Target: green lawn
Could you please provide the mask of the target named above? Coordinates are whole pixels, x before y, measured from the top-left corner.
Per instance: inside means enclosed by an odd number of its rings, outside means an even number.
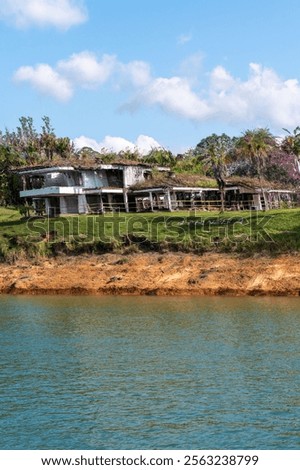
[[[258,252],[278,253],[300,251],[300,209],[285,209],[262,212],[228,212],[221,214],[214,212],[169,212],[130,214],[120,213],[83,216],[71,216],[52,219],[31,218],[24,220],[16,209],[0,208],[0,256],[6,260],[10,257],[45,255],[61,253],[100,252],[121,248],[133,251],[140,249],[150,250],[165,249],[201,252],[206,251],[224,251],[251,254]]]

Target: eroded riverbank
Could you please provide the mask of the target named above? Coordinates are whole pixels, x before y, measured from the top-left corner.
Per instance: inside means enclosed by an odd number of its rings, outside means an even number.
[[[167,295],[228,295],[232,296],[253,295],[298,296],[300,292],[300,255],[284,255],[273,257],[241,258],[233,255],[217,254],[205,254],[201,256],[183,253],[138,253],[129,255],[109,254],[93,256],[62,257],[31,263],[26,261],[15,265],[1,264],[0,283],[0,294],[68,294]]]

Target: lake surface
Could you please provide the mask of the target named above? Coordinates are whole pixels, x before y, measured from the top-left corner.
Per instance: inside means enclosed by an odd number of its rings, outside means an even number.
[[[0,301],[0,449],[300,449],[300,298],[240,298],[72,297],[17,297],[1,296]]]

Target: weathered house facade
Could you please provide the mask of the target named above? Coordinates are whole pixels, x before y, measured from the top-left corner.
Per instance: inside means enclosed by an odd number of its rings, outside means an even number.
[[[18,173],[21,177],[23,186],[20,196],[26,200],[30,200],[37,214],[46,214],[52,217],[67,214],[78,214],[103,213],[111,211],[140,212],[166,210],[170,211],[181,210],[219,210],[221,206],[221,193],[212,180],[195,184],[195,181],[172,176],[169,168],[155,168],[155,176],[152,166],[140,163],[114,163],[112,164],[100,164],[94,167],[81,167],[72,165],[60,166],[44,166],[19,169]],[[263,188],[251,181],[231,180],[226,182],[225,191],[225,209],[230,210],[260,210],[284,207],[292,207],[298,204],[298,193],[292,190],[275,188],[270,186]]]
[[[135,189],[131,192],[135,199],[135,204],[137,212],[151,210],[149,211],[160,210],[170,210],[168,211],[193,209],[204,210],[216,209],[218,206],[218,201],[220,198],[219,190],[217,188],[195,187],[180,186],[174,185],[173,186],[171,181],[169,186],[145,187],[141,189]],[[149,180],[149,185],[152,183]]]
[[[101,164],[94,168],[84,168],[72,166],[35,167],[22,169],[17,172],[21,176],[23,188],[20,192],[20,198],[30,199],[37,213],[45,213],[51,216],[70,214],[103,213],[107,210],[122,210],[129,212],[130,208],[128,198],[129,187],[150,177],[152,169],[148,165],[138,164]]]
[[[155,210],[184,210],[188,209],[197,210],[221,210],[221,194],[219,188],[209,185],[201,184],[196,186],[188,185],[184,185],[177,181],[177,185],[170,177],[166,185],[153,185],[151,179],[133,188],[132,194],[135,198],[136,211]],[[237,181],[233,181],[228,180],[224,190],[224,205],[226,210],[254,210],[277,209],[283,207],[290,208],[299,205],[299,199],[300,193],[295,190],[273,187],[269,184],[262,188],[254,182],[251,184],[242,180]]]
[[[262,187],[254,182],[250,183],[242,180],[236,181],[232,180],[227,183],[225,190],[225,208],[233,210],[259,210],[278,209],[283,207],[290,208],[294,207],[299,204],[299,192],[290,189],[280,188],[271,184],[266,184]]]

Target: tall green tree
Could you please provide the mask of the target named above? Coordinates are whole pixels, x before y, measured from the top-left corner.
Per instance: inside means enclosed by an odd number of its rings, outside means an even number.
[[[209,175],[214,177],[218,185],[220,191],[221,201],[221,211],[224,212],[225,208],[225,179],[227,175],[227,164],[230,159],[231,152],[233,148],[233,139],[224,133],[220,135],[213,134],[201,140],[195,148],[195,154],[201,158],[203,164],[206,168]]]
[[[277,147],[275,139],[268,128],[258,128],[253,130],[246,130],[236,143],[236,147],[245,159],[249,159],[255,167],[257,176],[260,182],[260,187],[265,203],[265,209],[268,209],[268,202],[263,185],[263,178],[264,170],[266,167],[269,156],[272,150]]]

